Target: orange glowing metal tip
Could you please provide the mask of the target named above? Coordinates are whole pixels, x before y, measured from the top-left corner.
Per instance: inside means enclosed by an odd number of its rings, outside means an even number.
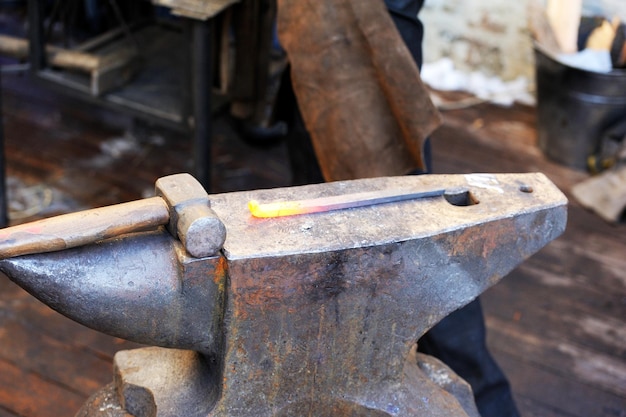
[[[408,192],[400,190],[388,190],[365,192],[301,200],[289,201],[281,201],[265,203],[260,203],[255,200],[249,201],[248,206],[251,213],[254,217],[261,218],[270,218],[324,212],[382,204],[422,198],[436,197],[444,195],[446,189],[433,189],[433,190],[414,192]]]

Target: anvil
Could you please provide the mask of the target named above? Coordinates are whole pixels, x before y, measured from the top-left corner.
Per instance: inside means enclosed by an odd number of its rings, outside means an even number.
[[[0,269],[23,288],[59,312],[93,329],[151,346],[117,353],[114,360],[114,381],[92,397],[77,415],[81,417],[165,416],[208,417],[385,417],[398,416],[477,417],[467,385],[437,360],[416,353],[416,342],[426,331],[451,312],[467,304],[566,229],[567,199],[543,174],[533,173],[405,176],[348,181],[293,187],[209,195],[211,208],[225,227],[227,239],[213,256],[192,257],[169,227],[133,232],[61,251],[17,256],[0,261]],[[393,202],[281,217],[259,218],[250,215],[248,201],[269,202],[313,199],[391,190],[400,194],[417,193],[417,197]]]

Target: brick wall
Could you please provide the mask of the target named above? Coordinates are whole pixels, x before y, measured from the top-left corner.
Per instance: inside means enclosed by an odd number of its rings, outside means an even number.
[[[527,21],[527,8],[529,0],[426,0],[425,6],[420,16],[426,27],[424,50],[426,63],[445,56],[452,58],[458,68],[465,70],[479,70],[489,75],[495,75],[509,81],[521,75],[532,79],[534,68],[532,46]],[[618,16],[626,22],[626,0],[584,0],[584,14],[601,14],[607,16]]]

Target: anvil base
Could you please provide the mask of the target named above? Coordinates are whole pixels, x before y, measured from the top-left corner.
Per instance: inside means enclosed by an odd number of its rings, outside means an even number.
[[[208,416],[235,417],[212,413],[210,409],[211,403],[204,393],[214,391],[210,389],[211,381],[210,370],[199,353],[188,351],[152,347],[120,352],[115,356],[115,380],[92,396],[75,417],[150,417],[159,416]],[[329,417],[338,415],[353,417],[389,417],[398,415],[397,397],[404,397],[406,401],[414,403],[406,408],[419,408],[419,415],[423,417],[479,417],[470,386],[443,363],[433,357],[412,351],[406,364],[404,383],[385,393],[384,386],[376,396],[376,404],[385,396],[393,397],[388,410],[376,410],[368,407],[368,397],[349,401],[337,398],[288,404],[274,412],[273,417],[297,417],[302,416]],[[256,411],[252,410],[247,416],[253,416]]]

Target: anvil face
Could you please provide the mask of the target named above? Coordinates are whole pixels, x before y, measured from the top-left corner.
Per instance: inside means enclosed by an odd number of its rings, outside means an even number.
[[[246,415],[252,411],[267,410],[257,415],[271,415],[282,408],[303,402],[304,409],[312,397],[317,404],[342,400],[376,409],[384,415],[425,415],[424,404],[407,382],[406,360],[412,347],[421,335],[449,313],[468,303],[564,230],[566,200],[543,175],[469,175],[384,178],[215,196],[211,205],[227,227],[228,235],[223,252],[228,261],[229,291],[226,320],[233,331],[225,346],[225,377],[231,387],[222,394],[229,410],[215,410],[213,416]],[[457,206],[440,197],[319,214],[255,220],[246,213],[246,202],[252,198],[262,201],[289,200],[384,189],[433,189],[442,186],[448,189],[468,189],[475,204]],[[246,375],[267,375],[263,378],[241,378]],[[351,415],[363,415],[354,407]]]
[[[66,290],[81,291],[69,282],[84,281],[91,286],[111,286],[111,276],[120,275],[119,268],[134,264],[133,285],[143,289],[140,297],[130,289],[103,291],[94,303],[110,304],[107,317],[91,317],[86,325],[132,339],[132,334],[146,327],[142,320],[152,320],[152,332],[141,331],[141,342],[160,346],[196,350],[202,359],[181,359],[166,353],[163,361],[181,361],[181,367],[201,368],[211,377],[187,380],[185,391],[206,393],[206,402],[181,411],[185,402],[175,404],[170,390],[181,389],[179,383],[169,386],[170,394],[153,384],[164,376],[136,376],[124,356],[115,358],[122,403],[133,404],[124,387],[142,386],[150,390],[158,416],[269,417],[306,416],[467,416],[473,413],[422,373],[412,352],[419,337],[449,313],[465,305],[562,232],[566,223],[566,197],[542,174],[507,174],[503,175],[441,175],[370,179],[278,189],[211,195],[211,206],[227,228],[227,237],[220,256],[200,259],[190,258],[166,232],[133,235],[101,244],[49,255],[35,255],[3,261],[2,270],[41,299],[59,299]],[[321,213],[266,219],[253,218],[247,208],[248,200],[269,201],[304,199],[377,190],[424,191],[444,187],[451,195]],[[75,268],[71,279],[60,277],[66,270],[63,259],[77,257],[86,265],[98,264],[97,279]],[[138,320],[142,313],[132,307],[139,298],[151,306],[148,317]],[[78,320],[85,309],[55,305],[57,309]],[[35,287],[33,275],[45,276],[50,284],[46,291]],[[111,309],[120,314],[111,325]]]

